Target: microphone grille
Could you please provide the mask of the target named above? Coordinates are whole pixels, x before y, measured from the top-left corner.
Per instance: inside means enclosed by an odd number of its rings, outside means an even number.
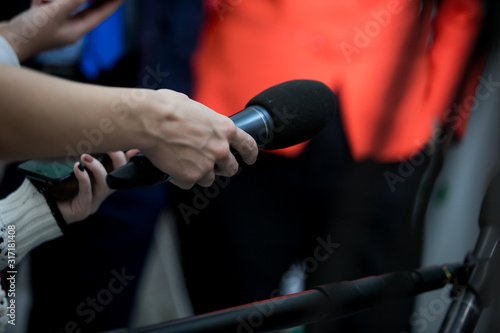
[[[246,106],[258,105],[264,108],[270,115],[273,120],[275,129],[273,133],[272,140],[263,147],[263,149],[270,150],[285,148],[309,140],[322,129],[323,129],[327,122],[331,120],[337,112],[338,106],[337,98],[331,89],[323,83],[315,80],[292,80],[278,84],[263,91],[251,99]]]

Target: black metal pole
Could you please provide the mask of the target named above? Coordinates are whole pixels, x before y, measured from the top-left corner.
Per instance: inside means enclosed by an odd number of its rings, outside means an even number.
[[[201,315],[175,320],[165,323],[142,328],[130,331],[136,333],[150,332],[189,333],[214,332],[237,332],[241,333],[260,332],[272,332],[284,328],[297,326],[308,323],[320,321],[326,318],[328,314],[329,304],[328,298],[320,291],[312,290],[284,297],[279,297],[268,300],[230,308]]]
[[[462,290],[462,294],[457,297],[452,303],[440,329],[440,333],[460,333],[473,332],[476,324],[480,317],[482,310],[489,306],[498,289],[497,284],[500,277],[499,270],[499,258],[500,254],[498,249],[500,237],[500,174],[497,173],[493,178],[487,190],[482,204],[479,218],[480,234],[472,253],[468,255],[467,260],[473,263],[474,267],[468,277],[466,287]]]
[[[441,288],[456,277],[464,268],[462,263],[439,266],[435,266],[423,268],[413,271],[389,273],[384,275],[369,277],[358,280],[324,285],[304,292],[248,304],[191,317],[184,318],[150,326],[128,330],[116,330],[112,333],[128,332],[133,333],[158,333],[162,332],[175,333],[183,333],[232,332],[239,333],[272,332],[325,320],[331,320],[350,315],[362,310],[392,302],[427,291]]]

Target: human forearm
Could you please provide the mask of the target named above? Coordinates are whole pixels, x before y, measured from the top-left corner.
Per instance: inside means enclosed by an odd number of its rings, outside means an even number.
[[[237,127],[228,117],[223,116],[177,92],[170,90],[158,90],[115,88],[77,83],[47,76],[30,70],[0,65],[0,109],[0,159],[19,159],[64,156],[71,161],[83,153],[102,152],[134,148],[138,148],[160,169],[173,177],[173,183],[187,189],[196,183],[207,187],[215,180],[215,175],[232,176],[238,171],[238,164],[229,147],[233,147],[247,164],[255,163],[258,152],[255,139]]]
[[[144,102],[149,91],[133,89],[112,88],[76,83],[48,76],[29,70],[0,65],[0,109],[0,159],[25,159],[58,156],[72,157],[83,153],[111,151],[147,145],[148,139],[136,114],[141,112],[140,108],[145,107]]]

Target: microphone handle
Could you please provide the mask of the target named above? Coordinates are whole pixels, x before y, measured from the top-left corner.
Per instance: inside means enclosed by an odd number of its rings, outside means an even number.
[[[157,168],[141,152],[132,157],[126,165],[111,172],[107,175],[106,180],[108,187],[112,189],[122,189],[143,188],[152,186],[172,179],[172,177]],[[263,107],[256,105],[252,105],[237,113],[229,117],[234,122],[236,126],[252,136],[260,148],[264,147],[268,143],[272,140],[274,129],[274,123],[270,115]],[[233,154],[238,154],[233,149]]]
[[[262,107],[258,105],[253,105],[247,107],[241,111],[229,117],[237,127],[241,129],[251,136],[256,142],[259,148],[262,148],[272,140],[275,129],[273,120],[269,113]]]

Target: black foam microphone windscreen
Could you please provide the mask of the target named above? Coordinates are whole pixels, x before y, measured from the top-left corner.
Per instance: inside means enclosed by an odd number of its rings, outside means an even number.
[[[271,87],[265,90],[254,97],[246,104],[246,107],[257,105],[263,107],[270,115],[274,123],[274,130],[272,134],[272,139],[261,148],[267,150],[273,150],[288,147],[310,139],[316,134],[333,118],[337,111],[338,105],[337,98],[330,88],[321,82],[312,80],[290,80]]]

